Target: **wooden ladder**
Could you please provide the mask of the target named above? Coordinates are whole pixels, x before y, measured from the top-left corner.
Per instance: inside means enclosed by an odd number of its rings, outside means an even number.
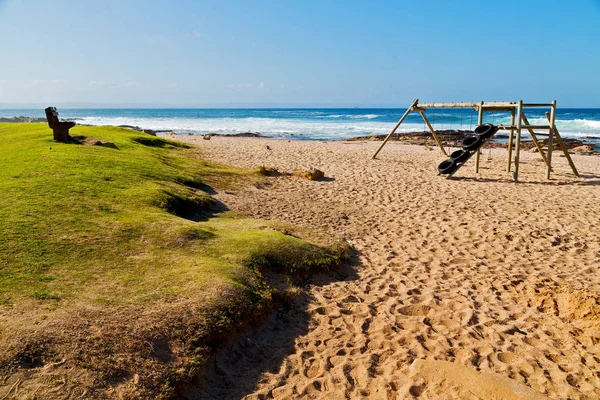
[[[546,166],[551,168],[548,161],[547,148],[549,140],[545,142],[537,137],[548,137],[549,139],[550,133],[544,133],[536,132],[531,128],[527,128],[528,131],[532,138],[532,140]],[[553,133],[553,145],[555,142],[562,151],[570,166],[575,176],[579,177],[579,174],[575,166],[563,140],[557,128],[554,126]],[[521,117],[525,126],[530,125],[526,116],[522,112]],[[545,115],[549,122],[551,122],[550,114],[546,111]],[[546,152],[544,149],[546,146]]]

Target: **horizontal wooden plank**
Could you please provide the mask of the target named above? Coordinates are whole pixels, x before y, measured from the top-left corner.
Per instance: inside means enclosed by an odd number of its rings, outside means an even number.
[[[473,107],[478,108],[481,102],[443,102],[441,103],[421,103],[416,106],[422,109],[431,108],[468,108]],[[483,102],[483,108],[486,109],[490,108],[492,109],[501,108],[505,108],[509,110],[509,111],[517,107],[517,102]],[[551,107],[554,105],[551,103],[524,103],[522,108],[541,107]]]
[[[522,127],[520,128],[530,130],[537,129],[548,129],[552,128],[548,125],[524,125],[524,124],[520,126]],[[499,124],[498,129],[505,130],[513,130],[517,129],[517,126],[513,125],[500,125]]]
[[[416,105],[420,108],[468,108],[473,107],[478,108],[481,102],[458,102],[456,103],[424,103]],[[512,102],[484,102],[483,105],[484,108],[502,107],[509,107],[511,108],[516,107],[516,103]]]

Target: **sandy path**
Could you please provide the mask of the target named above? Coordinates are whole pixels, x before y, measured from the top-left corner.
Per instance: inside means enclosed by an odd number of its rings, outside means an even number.
[[[216,137],[209,141],[198,140],[210,159],[244,167],[269,166],[289,171],[298,167],[323,169],[331,181],[315,182],[289,177],[271,178],[271,187],[249,189],[242,193],[220,193],[217,197],[231,208],[259,217],[315,226],[348,239],[360,254],[356,276],[310,287],[307,302],[289,310],[280,310],[263,329],[220,354],[207,386],[189,388],[186,397],[310,398],[479,398],[478,394],[440,372],[410,368],[416,359],[449,361],[469,369],[496,373],[522,383],[551,398],[600,398],[600,303],[597,293],[600,289],[600,157],[574,157],[584,178],[579,181],[568,174],[565,160],[558,157],[555,178],[548,184],[536,155],[524,154],[520,184],[513,184],[505,170],[505,151],[483,152],[481,179],[475,181],[470,164],[451,181],[435,175],[440,152],[392,142],[375,161],[370,158],[378,143],[346,143],[300,142]]]

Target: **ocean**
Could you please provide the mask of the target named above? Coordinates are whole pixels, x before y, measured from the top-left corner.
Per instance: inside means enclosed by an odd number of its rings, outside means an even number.
[[[78,118],[78,123],[94,125],[133,125],[144,129],[161,130],[171,130],[177,133],[202,135],[208,133],[231,134],[248,132],[259,133],[266,136],[300,140],[332,140],[371,135],[387,134],[406,110],[402,108],[326,108],[252,109],[64,109],[59,109],[60,118]],[[557,127],[564,138],[577,138],[596,145],[600,144],[600,108],[565,108],[557,110]],[[477,117],[475,110],[459,109],[430,109],[427,113],[429,119],[436,130],[456,129],[471,130],[475,128]],[[419,114],[412,113],[405,121],[398,132],[410,132],[427,130]],[[0,117],[26,116],[33,117],[44,117],[43,109],[0,109]],[[499,124],[509,124],[510,114],[501,112],[484,113],[484,122]],[[531,124],[546,124],[545,109],[527,109],[526,114]]]

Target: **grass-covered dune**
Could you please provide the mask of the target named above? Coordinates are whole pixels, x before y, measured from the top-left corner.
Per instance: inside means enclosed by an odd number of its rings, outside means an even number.
[[[78,143],[54,143],[48,125],[32,123],[12,124],[0,124],[0,378],[0,397],[37,397],[157,398],[173,396],[178,384],[200,373],[213,349],[240,328],[268,312],[276,293],[263,276],[277,276],[289,282],[318,270],[331,268],[347,256],[347,248],[340,243],[301,239],[268,222],[244,219],[227,212],[210,197],[212,190],[230,189],[264,179],[255,173],[205,162],[198,148],[129,130],[112,127],[76,127],[70,131]],[[96,141],[111,142],[115,145],[93,145]]]

